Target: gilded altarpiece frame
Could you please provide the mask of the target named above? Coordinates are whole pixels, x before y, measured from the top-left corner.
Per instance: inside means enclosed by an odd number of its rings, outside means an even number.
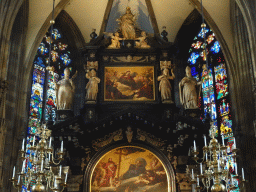
[[[153,192],[157,191],[160,192],[176,192],[175,182],[175,178],[173,169],[170,165],[166,165],[166,162],[163,162],[156,154],[149,150],[145,148],[137,146],[122,146],[110,150],[101,155],[93,165],[90,169],[89,183],[89,191],[92,192],[108,191],[119,192],[144,192],[142,191]]]

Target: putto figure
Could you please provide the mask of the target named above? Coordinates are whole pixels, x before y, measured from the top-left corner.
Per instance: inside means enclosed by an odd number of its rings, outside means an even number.
[[[76,73],[71,77],[73,78],[69,78],[70,76],[70,72],[69,68],[65,68],[64,73],[64,79],[61,80],[57,83],[55,83],[56,89],[56,96],[57,110],[70,110],[73,102],[74,92],[75,94],[75,88],[74,79],[77,75],[77,70]]]
[[[98,85],[100,82],[100,77],[99,79],[96,75],[96,73],[95,69],[90,70],[92,71],[87,71],[86,76],[87,79],[89,79],[89,81],[86,86],[87,93],[86,94],[86,100],[89,101],[96,101],[97,97],[98,89]]]
[[[117,31],[111,38],[111,44],[107,47],[110,48],[120,48],[120,41],[118,41],[123,39],[119,37],[119,33]]]
[[[191,69],[188,65],[186,68],[186,77],[183,78],[179,84],[179,91],[180,101],[182,105],[183,105],[185,109],[197,109],[198,107],[199,96],[201,84],[201,82],[199,82],[194,78],[193,78],[191,73]]]
[[[124,39],[135,39],[136,35],[135,30],[135,20],[136,20],[134,15],[131,12],[130,6],[126,8],[126,13],[120,17],[120,18],[116,20],[119,21],[121,33],[122,33]]]

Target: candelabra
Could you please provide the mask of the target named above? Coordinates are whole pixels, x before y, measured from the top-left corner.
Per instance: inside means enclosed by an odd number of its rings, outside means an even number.
[[[33,137],[33,144],[28,146],[27,150],[25,150],[25,139],[23,139],[22,148],[19,152],[20,152],[21,156],[20,158],[22,162],[22,167],[21,171],[17,174],[18,176],[17,181],[15,178],[15,165],[14,167],[11,181],[14,187],[19,191],[24,187],[28,190],[35,192],[42,192],[49,191],[58,192],[63,191],[67,186],[68,167],[63,168],[60,164],[63,159],[63,141],[61,142],[61,146],[60,150],[56,154],[57,158],[54,158],[54,150],[52,146],[52,142],[51,131],[45,125],[41,125],[43,126],[39,127],[37,133],[40,139],[39,142],[36,142],[36,136]],[[52,169],[56,169],[50,165],[55,165],[55,166],[59,165],[58,170],[58,174]],[[62,175],[65,174],[65,179],[63,183]],[[27,154],[29,149],[29,155]]]
[[[200,165],[200,170],[195,180],[195,175],[194,170],[187,170],[187,174],[192,184],[196,184],[196,189],[199,190],[200,188],[200,181],[207,190],[207,192],[211,186],[211,192],[222,192],[230,190],[234,190],[238,187],[234,184],[234,180],[240,179],[240,184],[245,182],[243,167],[242,170],[242,179],[238,176],[236,159],[238,150],[236,147],[235,137],[232,151],[232,155],[234,159],[235,163],[235,174],[230,173],[228,169],[227,152],[227,148],[224,141],[224,136],[222,136],[222,146],[215,137],[216,129],[213,128],[210,134],[211,139],[208,146],[205,135],[204,138],[204,142],[205,146],[203,148],[203,158],[199,161],[198,155],[200,151],[197,151],[196,143],[194,140],[194,149],[192,153],[193,157],[192,157],[196,163]],[[203,164],[205,169],[203,171]]]

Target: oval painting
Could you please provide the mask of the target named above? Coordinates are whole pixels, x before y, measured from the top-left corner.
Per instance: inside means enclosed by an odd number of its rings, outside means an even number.
[[[116,148],[106,153],[96,164],[91,175],[90,186],[91,192],[107,191],[124,192],[166,192],[170,191],[168,175],[164,166],[158,157],[148,150],[138,147],[128,146],[130,147],[124,147]]]

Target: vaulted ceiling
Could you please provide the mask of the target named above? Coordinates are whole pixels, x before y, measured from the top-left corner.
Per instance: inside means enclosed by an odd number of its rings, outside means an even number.
[[[118,4],[118,11],[122,12],[122,8],[128,5],[135,11],[136,8],[143,6],[145,11],[145,5],[151,4],[155,17],[158,30],[161,32],[164,25],[168,33],[169,41],[174,42],[175,39],[178,32],[188,15],[196,8],[200,9],[200,7],[195,7],[195,3],[201,3],[197,0],[124,0],[113,0],[113,6]],[[94,27],[99,35],[104,20],[104,16],[110,0],[55,0],[55,12],[59,13],[61,9],[66,11],[74,21],[80,30],[85,42],[90,41],[90,34]],[[230,0],[204,0],[203,5],[206,10],[217,26],[225,40],[232,55],[233,42],[230,21]],[[38,36],[39,33],[48,18],[51,18],[51,14],[53,5],[53,0],[33,0],[29,2],[29,15],[27,47],[27,56],[30,51],[31,46]],[[51,24],[48,24],[48,28]]]

